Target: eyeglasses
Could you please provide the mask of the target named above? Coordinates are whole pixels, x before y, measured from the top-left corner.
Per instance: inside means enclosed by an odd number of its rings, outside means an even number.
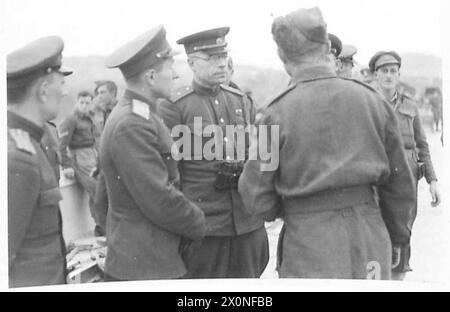
[[[190,56],[193,57],[204,60],[205,61],[212,63],[217,63],[221,61],[227,60],[228,58],[228,54],[214,54],[216,55],[211,55],[206,57],[202,57],[198,55],[194,55]]]

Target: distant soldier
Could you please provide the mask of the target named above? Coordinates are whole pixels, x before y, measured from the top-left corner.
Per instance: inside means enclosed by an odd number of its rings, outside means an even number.
[[[267,234],[262,216],[250,216],[245,212],[242,200],[237,190],[237,183],[244,162],[224,150],[223,158],[214,156],[212,160],[203,155],[197,155],[195,150],[189,151],[190,159],[180,160],[181,184],[184,194],[204,211],[208,229],[206,237],[193,255],[187,262],[188,273],[185,278],[257,278],[261,276],[268,262],[269,255]],[[254,117],[247,96],[240,90],[224,85],[230,75],[227,71],[228,59],[227,44],[225,37],[229,31],[229,26],[204,31],[179,39],[176,43],[183,44],[188,57],[188,63],[194,75],[192,85],[181,88],[169,101],[162,102],[159,107],[161,115],[170,130],[179,125],[187,125],[193,130],[200,126],[218,125],[225,135],[227,124],[244,127],[253,123]],[[223,136],[219,141],[236,143],[232,137]],[[199,134],[194,131],[189,137],[193,142]],[[195,125],[193,120],[201,118],[202,125]],[[202,137],[202,150],[207,143],[207,139]],[[248,152],[248,141],[244,150]]]
[[[292,83],[288,89],[274,99],[266,110],[261,123],[279,129],[279,135],[269,136],[269,143],[279,140],[279,167],[275,170],[268,170],[264,160],[249,160],[246,164],[239,183],[239,191],[250,214],[270,212],[284,215],[284,227],[280,235],[278,250],[278,276],[285,278],[389,279],[391,274],[391,246],[403,246],[408,243],[410,233],[407,224],[410,205],[414,202],[414,188],[412,178],[401,143],[401,137],[394,111],[377,92],[357,80],[338,78],[328,59],[329,43],[325,22],[319,8],[299,10],[275,19],[272,26],[272,35],[278,47],[279,56],[292,79]],[[379,188],[380,198],[379,206],[375,199],[373,191],[375,186]],[[256,137],[252,137],[251,150],[256,148]]]
[[[353,72],[352,74],[355,63],[353,57],[357,52],[357,48],[351,45],[348,45],[344,44],[342,48],[342,50],[338,57],[338,68],[337,72],[338,76],[345,78],[352,78]]]
[[[179,183],[179,175],[176,164],[171,153],[172,142],[169,131],[156,112],[156,101],[160,98],[169,98],[176,74],[172,68],[174,62],[172,49],[166,39],[166,32],[162,25],[154,28],[125,44],[108,57],[106,63],[107,67],[120,69],[125,79],[127,88],[124,95],[107,120],[100,144],[100,160],[105,178],[110,203],[106,229],[108,250],[105,265],[105,281],[167,279],[180,278],[187,273],[184,260],[192,251],[192,245],[203,238],[206,230],[204,213],[193,203],[189,201],[177,187]]]
[[[372,83],[374,80],[373,74],[368,67],[365,67],[360,70],[360,73],[362,77],[362,81],[367,84],[370,85],[372,85]]]
[[[76,104],[73,113],[64,119],[59,128],[60,140],[60,150],[63,175],[69,179],[76,179],[87,193],[89,197],[89,204],[91,215],[96,223],[95,233],[100,231],[94,206],[96,182],[95,173],[98,167],[98,155],[95,135],[96,127],[93,118],[93,102],[92,104],[93,95],[87,91],[81,91],[78,95]]]
[[[99,147],[101,134],[103,131],[104,126],[112,110],[117,104],[117,86],[113,81],[107,80],[96,81],[95,96],[95,114],[94,118],[96,122],[96,143],[98,149]],[[94,201],[95,213],[97,220],[97,225],[95,231],[95,236],[104,236],[106,233],[106,220],[108,209],[108,196],[103,172],[101,170],[101,165],[100,163],[97,173],[96,171],[97,181],[95,191],[95,199]]]
[[[417,215],[417,182],[424,175],[430,186],[430,192],[432,196],[432,207],[439,206],[441,200],[437,185],[437,180],[432,163],[429,149],[425,133],[422,126],[417,106],[414,100],[396,90],[399,83],[401,63],[401,57],[394,51],[386,52],[381,50],[371,58],[369,66],[374,73],[380,90],[395,111],[399,123],[403,141],[401,145],[404,149],[406,153],[409,165],[412,171],[414,179],[414,202],[409,206],[410,216],[408,226],[410,232]],[[393,279],[400,280],[405,277],[406,272],[411,271],[409,263],[411,252],[409,237],[407,244],[395,249],[394,258],[396,259],[392,277]]]
[[[441,89],[436,88],[432,94],[430,100],[431,109],[433,114],[434,123],[433,128],[436,131],[442,130],[443,119],[442,108],[442,94],[440,90]]]
[[[338,58],[341,53],[343,46],[342,42],[336,35],[329,33],[328,38],[330,42],[330,49],[329,58],[332,64],[332,68],[336,71],[339,69]]]
[[[72,72],[62,67],[62,53],[64,44],[61,38],[54,36],[39,39],[7,55],[8,138],[8,234],[9,256],[9,287],[53,285],[65,283],[65,248],[62,233],[62,227],[58,203],[62,198],[59,188],[56,168],[49,160],[45,147],[53,145],[48,138],[43,140],[44,133],[51,135],[46,122],[56,118],[62,98],[66,95],[64,87],[64,77]]]

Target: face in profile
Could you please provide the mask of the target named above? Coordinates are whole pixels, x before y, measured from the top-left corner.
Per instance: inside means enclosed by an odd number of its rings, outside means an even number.
[[[61,104],[63,99],[67,94],[65,83],[65,79],[63,75],[57,72],[53,72],[45,78],[41,85],[42,90],[40,98],[42,103],[41,107],[41,111],[43,115],[46,120],[51,120],[57,117],[59,110]]]
[[[174,58],[169,58],[162,61],[161,65],[158,70],[153,70],[151,82],[151,88],[158,98],[168,98],[171,96],[174,85],[174,80],[178,78],[176,71],[173,67],[174,63]]]
[[[103,108],[105,107],[114,100],[114,94],[110,91],[109,91],[108,87],[109,86],[103,85],[97,88],[96,101],[98,101],[98,104]]]
[[[385,90],[391,90],[396,88],[398,84],[400,76],[399,67],[397,64],[387,64],[377,69],[376,74],[376,79],[380,88],[384,89]]]
[[[197,52],[197,53],[190,55],[190,65],[195,77],[195,79],[204,84],[211,86],[222,84],[226,83],[229,77],[229,72],[227,68],[228,64],[228,53],[224,52],[219,54],[208,55],[207,53],[201,52]]]

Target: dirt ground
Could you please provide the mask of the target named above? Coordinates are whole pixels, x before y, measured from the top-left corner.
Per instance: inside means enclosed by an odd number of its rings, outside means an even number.
[[[412,241],[412,251],[411,264],[413,271],[406,276],[406,281],[423,282],[446,282],[450,276],[448,265],[450,262],[449,249],[449,235],[448,231],[450,220],[448,209],[447,193],[450,189],[444,169],[444,163],[445,157],[440,139],[440,133],[432,131],[430,127],[426,127],[428,141],[437,177],[438,175],[440,191],[443,197],[443,202],[438,208],[432,208],[430,204],[431,198],[428,185],[424,178],[420,181],[419,186],[418,209],[418,215],[413,228]],[[276,221],[276,222],[266,226],[268,231],[270,247],[270,261],[262,277],[264,279],[279,278],[275,269],[276,263],[276,251],[278,236],[282,225],[282,221]]]

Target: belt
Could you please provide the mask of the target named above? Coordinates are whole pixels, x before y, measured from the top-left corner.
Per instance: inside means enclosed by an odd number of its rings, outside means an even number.
[[[340,210],[352,206],[365,203],[375,203],[373,187],[369,185],[364,185],[320,192],[309,196],[301,197],[294,197],[283,200],[283,208],[286,215],[293,214],[303,214],[336,210]]]

